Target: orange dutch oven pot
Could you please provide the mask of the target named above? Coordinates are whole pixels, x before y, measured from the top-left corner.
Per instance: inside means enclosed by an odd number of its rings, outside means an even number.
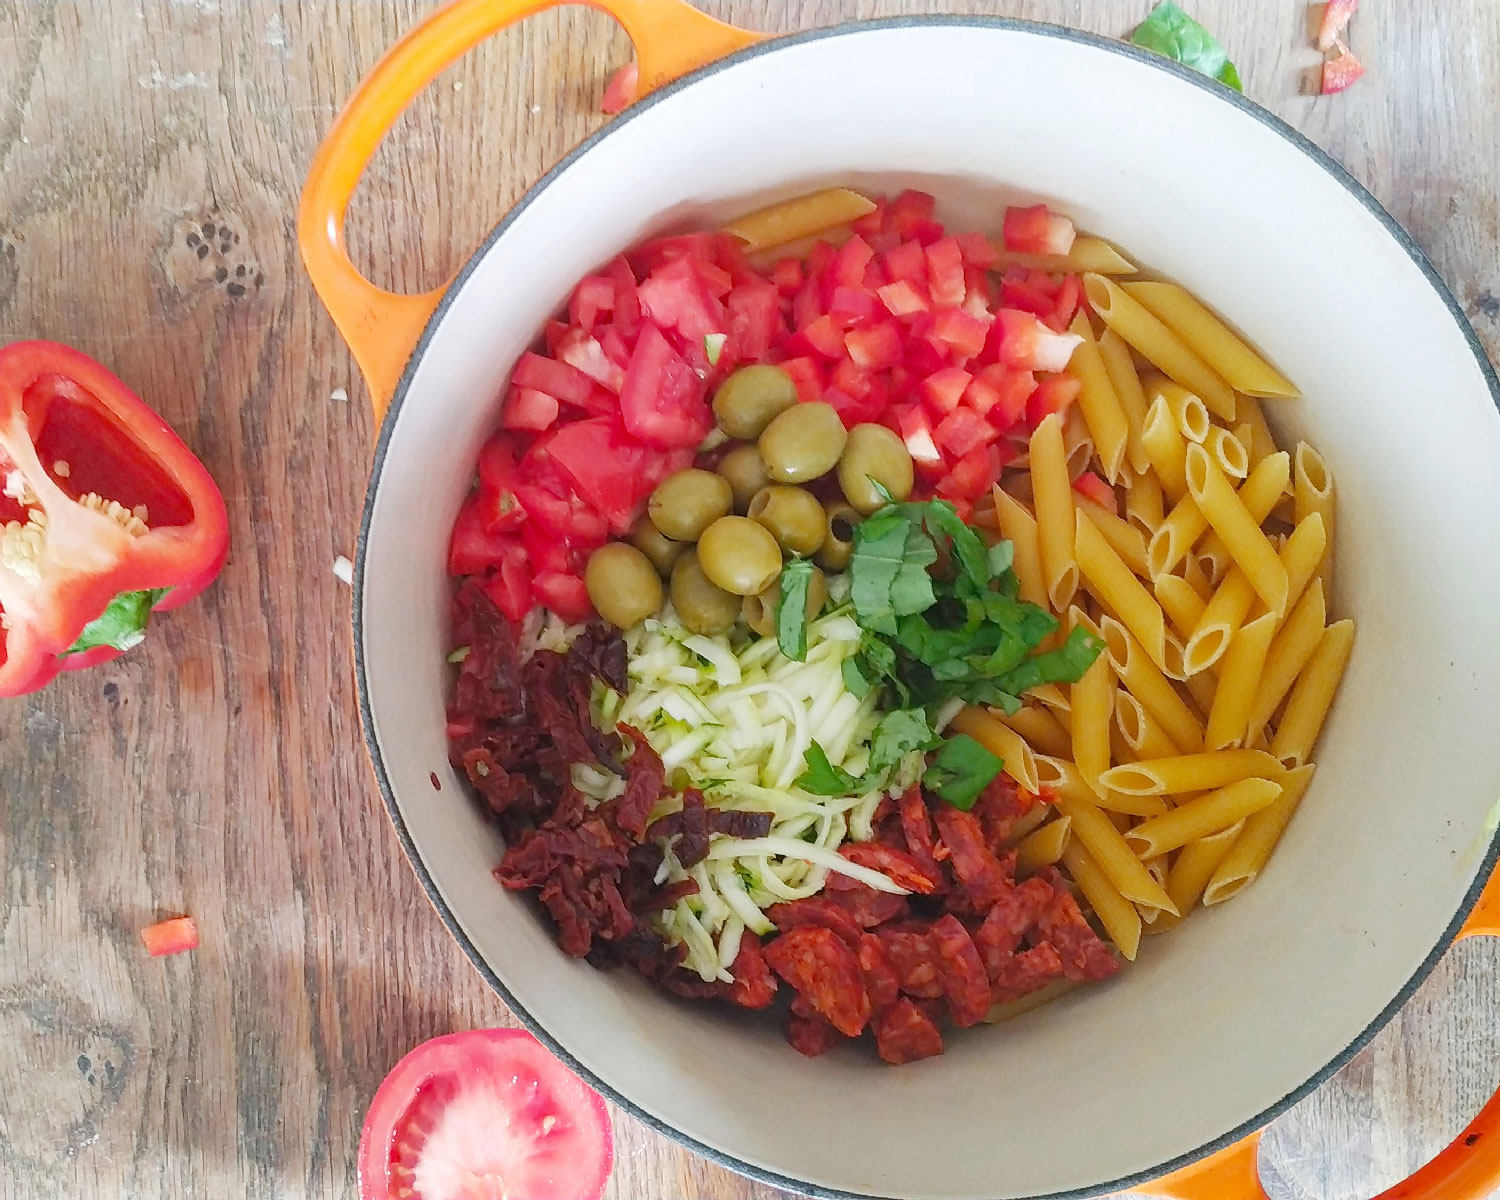
[[[1399,1008],[1455,938],[1500,932],[1492,807],[1500,791],[1500,754],[1490,715],[1500,709],[1500,568],[1451,514],[1500,512],[1500,386],[1456,303],[1407,235],[1352,178],[1302,137],[1236,93],[1129,46],[1055,27],[983,17],[897,17],[769,39],[713,20],[678,0],[589,0],[624,26],[637,50],[641,99],[537,182],[449,285],[415,296],[373,287],[349,261],[342,231],[347,203],[377,144],[415,94],[476,43],[554,0],[456,0],[402,39],[362,82],[315,157],[301,203],[298,238],[311,279],[364,373],[380,428],[357,561],[354,627],[362,719],[378,781],[399,835],[437,910],[486,979],[555,1053],[633,1114],[721,1163],[777,1186],[821,1196],[954,1200],[1099,1194],[1126,1189],[1184,1200],[1264,1198],[1256,1167],[1259,1129],[1344,1064]],[[1361,638],[1320,748],[1318,777],[1265,875],[1241,896],[1150,942],[1130,971],[1009,1023],[956,1036],[943,1057],[891,1070],[852,1051],[804,1061],[764,1021],[674,1002],[635,979],[565,959],[533,912],[488,877],[501,847],[445,760],[446,538],[512,363],[582,275],[646,235],[707,223],[831,182],[882,191],[914,184],[932,190],[955,227],[990,227],[1006,201],[1047,199],[1224,310],[1303,387],[1306,400],[1275,412],[1283,431],[1319,444],[1340,479],[1337,609],[1357,619]],[[1493,1099],[1449,1148],[1380,1199],[1477,1200],[1500,1185],[1500,1100]]]

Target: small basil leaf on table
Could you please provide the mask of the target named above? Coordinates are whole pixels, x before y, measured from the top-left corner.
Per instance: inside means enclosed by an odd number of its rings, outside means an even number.
[[[1162,0],[1130,37],[1131,42],[1196,70],[1238,91],[1243,91],[1242,82],[1234,64],[1230,62],[1223,46],[1200,24],[1189,16],[1172,0]]]

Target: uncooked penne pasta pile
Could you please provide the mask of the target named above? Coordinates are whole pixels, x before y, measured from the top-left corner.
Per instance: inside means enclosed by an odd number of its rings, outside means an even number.
[[[1102,637],[1108,650],[1077,684],[1035,689],[1017,712],[965,714],[997,752],[1056,800],[1017,848],[1024,868],[1060,862],[1124,957],[1135,959],[1142,933],[1169,930],[1195,908],[1230,899],[1259,875],[1299,804],[1315,769],[1310,757],[1352,649],[1354,622],[1329,619],[1327,590],[1334,529],[1334,485],[1327,464],[1309,444],[1279,449],[1261,404],[1296,399],[1297,390],[1196,298],[1174,283],[1131,278],[1117,267],[1081,276],[1090,314],[1081,310],[1069,330],[1081,338],[1067,368],[1082,384],[1076,405],[1041,421],[1030,440],[1028,458],[995,489],[994,509],[975,516],[1012,543],[1022,598],[1051,609],[1066,631],[1080,624]]]

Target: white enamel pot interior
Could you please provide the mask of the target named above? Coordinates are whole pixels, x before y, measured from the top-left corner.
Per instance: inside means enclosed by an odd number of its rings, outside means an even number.
[[[358,666],[369,746],[396,825],[436,906],[478,967],[520,1016],[592,1081],[633,1112],[731,1166],[801,1192],[949,1200],[1105,1192],[1160,1173],[1261,1124],[1342,1063],[1392,1013],[1444,949],[1492,861],[1485,817],[1499,795],[1500,557],[1488,552],[1500,509],[1500,431],[1493,374],[1452,300],[1406,236],[1352,180],[1297,134],[1226,90],[1132,49],[1062,30],[1003,21],[937,18],[881,22],[808,33],[745,51],[651,96],[571,155],[508,215],[461,275],[428,327],[383,426],[365,517],[355,596]],[[811,1061],[789,1049],[774,1020],[670,1000],[627,972],[604,973],[562,955],[539,914],[489,876],[503,848],[445,759],[446,540],[512,363],[582,275],[648,234],[712,222],[770,200],[831,184],[932,190],[953,226],[995,230],[1004,203],[1045,199],[1227,314],[1304,389],[1305,400],[1267,405],[1283,445],[1305,434],[1331,462],[1339,493],[1335,611],[1359,622],[1352,665],[1319,747],[1317,778],[1266,874],[1240,897],[1144,944],[1140,960],[1110,984],[1082,990],[1010,1024],[949,1035],[944,1056],[893,1070],[852,1045]]]

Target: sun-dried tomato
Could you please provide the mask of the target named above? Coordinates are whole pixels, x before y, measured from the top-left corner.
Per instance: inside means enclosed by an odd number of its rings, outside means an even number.
[[[841,846],[840,853],[854,863],[881,872],[898,885],[910,891],[925,894],[933,893],[942,882],[941,875],[927,869],[910,853],[891,846],[872,843],[855,843]]]
[[[752,1009],[766,1008],[773,1000],[779,984],[766,962],[758,936],[746,930],[742,936],[738,953],[730,969],[735,981],[729,987],[728,996],[735,1004]]]
[[[951,864],[965,893],[976,909],[986,911],[1013,885],[1010,875],[1003,867],[1001,861],[986,843],[980,824],[971,814],[948,805],[940,806],[935,815],[940,837],[949,851]]]
[[[991,1004],[991,985],[983,963],[967,930],[953,914],[945,914],[933,923],[929,936],[938,958],[943,986],[954,1023],[961,1028],[973,1025],[983,1019]]]
[[[870,1006],[858,961],[850,947],[829,929],[805,924],[778,936],[765,947],[765,957],[770,966],[839,1031],[850,1037],[858,1036],[868,1021]]]
[[[943,1049],[942,1037],[936,1024],[910,1000],[903,997],[875,1023],[875,1035],[878,1053],[885,1062],[898,1065],[941,1054]]]
[[[767,918],[783,932],[800,925],[817,925],[831,930],[852,947],[857,947],[863,932],[862,928],[849,912],[829,899],[816,896],[772,905],[766,912]]]
[[[659,757],[641,732],[628,725],[621,725],[618,730],[633,743],[634,749],[625,766],[627,777],[625,790],[614,802],[615,819],[620,828],[638,840],[645,834],[647,816],[661,797],[665,781],[665,770]]]
[[[861,936],[857,949],[857,958],[863,974],[866,990],[870,1000],[872,1015],[877,1019],[884,1015],[899,999],[900,981],[880,939],[875,935],[866,933]]]
[[[827,1052],[839,1040],[839,1032],[823,1017],[815,1015],[810,1017],[789,1012],[785,1026],[785,1036],[789,1044],[800,1053],[809,1057],[815,1057]]]
[[[883,926],[874,931],[882,943],[899,979],[902,991],[915,997],[936,998],[945,994],[934,950],[925,928],[915,924],[904,926]]]

